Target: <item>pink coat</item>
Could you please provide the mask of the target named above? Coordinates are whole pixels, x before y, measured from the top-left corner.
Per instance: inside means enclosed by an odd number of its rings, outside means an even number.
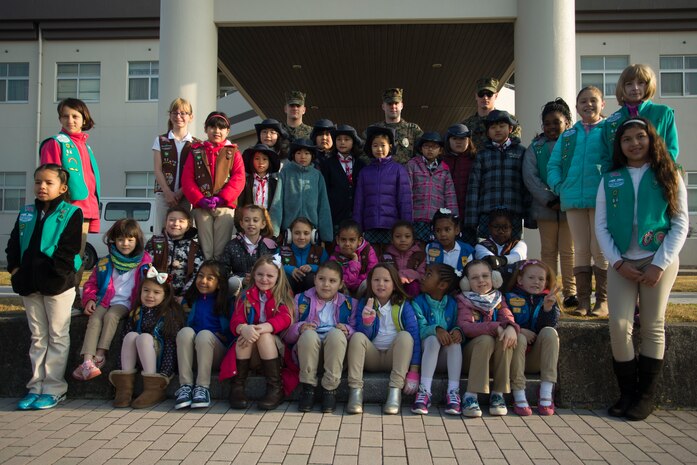
[[[502,297],[501,302],[496,306],[497,318],[493,321],[493,311],[484,312],[479,309],[467,298],[460,292],[456,298],[458,309],[457,325],[462,331],[466,338],[473,339],[482,335],[498,336],[498,327],[506,328],[510,325],[514,327],[517,334],[519,333],[520,329],[516,323],[512,314],[506,303],[506,299]]]
[[[99,305],[105,308],[109,308],[111,301],[115,294],[115,289],[110,275],[108,278],[107,289],[99,302],[97,302],[97,295],[99,290],[98,283],[98,275],[101,267],[107,266],[105,260],[110,260],[109,256],[101,258],[94,268],[90,277],[83,287],[82,301],[83,307],[91,300],[95,301],[97,305]],[[139,270],[143,265],[151,263],[152,259],[148,252],[144,252],[141,261],[136,269],[134,286],[131,293],[130,301],[131,305],[135,302],[139,290],[141,278],[141,274]]]
[[[355,252],[359,258],[358,262],[342,255],[338,247],[335,250],[330,259],[338,262],[342,265],[344,282],[347,288],[352,292],[357,291],[361,283],[366,279],[368,274],[375,266],[378,262],[375,252],[369,242],[364,239],[362,243]],[[366,247],[368,248],[367,255],[367,262],[366,266],[360,261]]]

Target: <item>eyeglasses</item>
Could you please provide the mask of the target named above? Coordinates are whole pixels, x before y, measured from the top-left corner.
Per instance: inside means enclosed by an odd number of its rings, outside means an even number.
[[[484,90],[486,91],[481,91],[477,94],[479,98],[483,98],[485,97],[489,98],[493,97],[493,92]]]
[[[192,113],[186,112],[181,112],[174,111],[170,112],[171,117],[172,116],[179,117],[184,117],[191,114]]]

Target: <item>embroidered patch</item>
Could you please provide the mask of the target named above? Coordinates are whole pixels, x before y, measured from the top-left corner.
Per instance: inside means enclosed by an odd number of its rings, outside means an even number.
[[[608,180],[608,187],[611,188],[616,188],[620,187],[624,185],[625,181],[623,178],[619,177],[620,178],[613,178]]]
[[[70,142],[70,138],[67,135],[60,133],[56,135],[56,140],[63,143],[68,143]]]
[[[24,212],[26,213],[21,213],[19,216],[19,222],[24,222],[24,223],[32,221],[34,215],[31,213]]]
[[[409,141],[407,137],[404,137],[401,142],[402,146],[406,148],[409,147]]]
[[[515,314],[520,314],[522,310],[522,308],[520,307],[511,307],[511,312]]]
[[[521,307],[525,305],[525,299],[520,297],[515,297],[510,299],[510,305],[512,306]]]
[[[610,117],[607,118],[607,122],[611,122],[609,123],[615,122],[622,117],[622,114],[619,112],[615,112],[617,113],[613,113]]]
[[[665,237],[665,233],[661,231],[662,232],[657,232],[654,237],[654,242],[659,245],[663,243]]]
[[[563,137],[569,137],[575,134],[576,133],[576,129],[572,128],[564,132]]]
[[[654,238],[654,233],[651,229],[650,231],[646,232],[642,238],[642,246],[646,246],[650,245]]]
[[[441,250],[436,248],[429,248],[428,252],[429,256],[430,257],[434,259],[440,256],[441,254]]]

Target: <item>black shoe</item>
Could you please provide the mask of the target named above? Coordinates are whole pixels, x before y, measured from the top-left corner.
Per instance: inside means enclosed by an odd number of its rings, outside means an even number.
[[[315,394],[315,389],[312,385],[305,383],[301,383],[301,391],[299,396],[298,405],[298,411],[303,412],[310,412],[314,406]]]
[[[573,308],[578,306],[579,305],[579,301],[576,295],[571,295],[564,298],[563,302],[563,306],[566,308]]]
[[[336,390],[329,390],[323,389],[322,398],[322,413],[333,413],[336,408]]]

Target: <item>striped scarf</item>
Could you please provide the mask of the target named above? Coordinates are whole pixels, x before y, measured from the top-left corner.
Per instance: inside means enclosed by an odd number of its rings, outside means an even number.
[[[110,257],[114,268],[119,274],[123,274],[130,271],[134,269],[139,265],[142,260],[143,256],[143,252],[136,256],[131,257],[125,256],[121,253],[118,250],[114,244],[109,245]]]

